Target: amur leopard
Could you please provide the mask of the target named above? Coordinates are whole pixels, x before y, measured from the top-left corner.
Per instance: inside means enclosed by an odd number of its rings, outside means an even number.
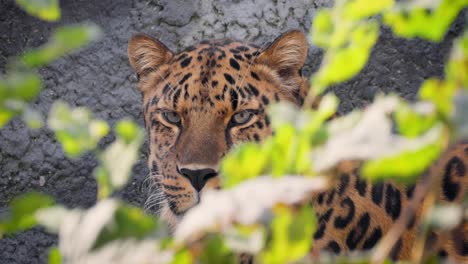
[[[273,133],[265,108],[272,102],[288,101],[301,106],[308,91],[308,81],[300,74],[307,56],[308,44],[304,34],[296,29],[282,35],[265,47],[229,40],[204,41],[179,53],[171,52],[162,42],[141,33],[132,37],[128,46],[129,60],[139,79],[138,85],[143,97],[143,112],[149,143],[149,159],[150,180],[155,187],[147,202],[147,207],[154,210],[174,228],[185,212],[199,202],[200,196],[207,189],[220,188],[219,165],[221,159],[233,145],[248,141],[261,141]],[[386,233],[402,214],[418,186],[401,186],[391,182],[372,184],[360,178],[357,168],[344,165],[340,179],[333,188],[316,196],[313,202],[319,221],[317,230],[314,236],[314,252],[328,251],[337,254],[355,250],[371,249]],[[439,201],[460,202],[466,194],[468,179],[467,172],[468,144],[458,144],[443,155],[429,172],[438,174]],[[458,230],[437,243],[441,254],[448,254],[458,261],[468,261],[468,223],[462,223]],[[418,212],[392,250],[392,257],[396,259],[408,259],[411,253],[418,224]]]

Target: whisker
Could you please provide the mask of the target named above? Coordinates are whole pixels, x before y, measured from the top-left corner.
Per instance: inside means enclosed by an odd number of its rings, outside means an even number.
[[[159,215],[162,206],[165,202],[166,197],[164,193],[159,186],[161,186],[160,182],[163,176],[162,174],[150,172],[145,179],[142,184],[143,191],[148,193],[148,196],[143,206],[145,212],[154,214]]]

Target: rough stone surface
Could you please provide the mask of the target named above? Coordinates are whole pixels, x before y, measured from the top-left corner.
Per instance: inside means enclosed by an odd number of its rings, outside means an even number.
[[[121,118],[128,117],[135,119],[142,125],[140,106],[141,97],[135,88],[136,79],[126,59],[126,42],[133,33],[145,32],[158,38],[175,51],[204,39],[219,38],[231,38],[251,41],[260,45],[272,40],[287,29],[298,28],[307,31],[317,8],[331,5],[329,0],[227,0],[205,1],[162,0],[158,1],[140,0],[61,0],[62,18],[58,23],[47,23],[29,16],[16,7],[13,0],[0,0],[0,71],[3,72],[7,58],[20,54],[23,50],[41,45],[48,39],[52,30],[58,26],[87,21],[99,25],[104,33],[102,38],[79,52],[61,59],[40,70],[46,87],[33,104],[34,108],[44,114],[48,112],[53,101],[61,99],[75,106],[88,106],[96,115],[112,124]],[[14,197],[28,191],[35,190],[53,195],[57,201],[71,207],[89,207],[96,201],[96,185],[91,173],[97,162],[91,154],[75,160],[67,159],[50,131],[45,128],[35,131],[30,130],[19,120],[15,119],[0,130],[0,217],[6,210],[6,205]],[[364,71],[352,80],[333,89],[342,100],[339,112],[346,112],[355,107],[362,107],[371,101],[375,93],[395,91],[408,99],[414,99],[415,93],[423,80],[431,76],[441,76],[443,72],[443,63],[447,56],[453,38],[461,32],[464,17],[460,16],[443,43],[436,44],[420,40],[409,40],[393,37],[389,30],[384,29]],[[0,263],[45,263],[47,259],[47,247],[56,244],[56,237],[39,228],[31,230],[0,240]],[[135,167],[132,180],[120,194],[125,200],[138,205],[142,204],[144,197],[139,188],[147,172],[145,164],[146,153],[143,146],[142,159]],[[311,47],[305,73],[309,74],[318,68],[322,55],[318,48]],[[112,135],[103,140],[102,147],[112,141]]]

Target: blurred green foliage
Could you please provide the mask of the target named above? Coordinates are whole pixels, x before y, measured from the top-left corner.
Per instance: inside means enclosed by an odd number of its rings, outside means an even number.
[[[36,74],[32,72],[22,72],[16,71],[0,77],[0,127],[2,127],[12,118],[17,114],[22,112],[26,107],[26,103],[36,97],[40,90],[41,84],[42,83],[40,77]]]
[[[72,109],[65,103],[57,100],[53,105],[50,112],[48,120],[48,125],[55,133],[57,139],[63,147],[65,154],[70,157],[76,157],[88,151],[95,149],[100,139],[109,133],[109,127],[105,121],[93,118],[92,114],[87,108],[78,108]]]
[[[443,142],[439,141],[419,148],[414,150],[401,152],[400,154],[367,161],[363,166],[361,170],[363,176],[371,179],[375,181],[392,179],[407,184],[413,184],[422,173],[426,170],[428,166],[438,158],[443,150]]]
[[[59,5],[57,0],[16,0],[16,3],[27,12],[31,15],[36,16],[41,19],[48,21],[55,21],[60,19],[61,13]]]
[[[212,234],[207,236],[204,240],[204,245],[200,254],[199,258],[198,258],[201,263],[219,263],[234,264],[239,263],[238,259],[232,251],[227,247],[224,238],[220,235],[216,234]]]
[[[436,0],[432,1],[410,1],[399,3],[395,8],[383,13],[383,22],[392,27],[393,31],[397,34],[404,37],[419,37],[434,41],[441,41],[453,21],[463,8],[465,8],[468,4],[468,0]]]
[[[423,133],[427,131],[436,124],[438,120],[435,111],[425,112],[414,109],[406,103],[402,102],[399,106],[397,110],[395,111],[394,116],[398,132],[404,136],[413,138],[419,136]]]
[[[72,158],[75,158],[89,151],[96,151],[99,159],[100,163],[94,170],[94,174],[99,186],[98,191],[98,199],[106,198],[116,190],[122,188],[127,182],[130,176],[133,165],[137,160],[140,147],[144,139],[144,130],[139,127],[133,122],[129,120],[121,120],[115,125],[116,140],[103,151],[97,151],[98,142],[109,133],[109,126],[105,121],[93,118],[92,114],[88,109],[80,107],[72,109],[65,103],[57,100],[53,105],[50,112],[48,122],[49,128],[53,130],[56,137],[63,147],[66,155]]]
[[[62,260],[59,249],[56,247],[52,247],[51,249],[50,247],[48,258],[48,264],[58,264],[62,263]]]
[[[46,195],[39,193],[35,192],[31,192],[15,198],[11,201],[10,206],[10,211],[9,216],[4,219],[0,219],[0,238],[2,238],[4,234],[11,233],[28,229],[36,225],[37,221],[35,214],[37,210],[51,206],[54,202],[52,198]]]
[[[100,35],[100,31],[98,27],[89,23],[88,25],[75,25],[59,28],[53,32],[50,40],[43,46],[25,53],[20,58],[20,62],[29,67],[41,67],[49,64],[55,60],[87,44],[92,40],[97,39]]]
[[[261,263],[267,263],[276,264],[296,262],[306,256],[310,249],[312,244],[312,239],[316,224],[315,216],[312,209],[305,205],[297,214],[293,214],[290,208],[284,207],[280,205],[273,209],[275,216],[272,221],[271,226],[271,239],[264,250],[260,255]]]
[[[312,30],[311,35],[312,43],[327,50],[322,61],[322,65],[317,73],[314,74],[311,79],[311,92],[315,95],[319,95],[330,85],[346,81],[357,74],[366,64],[369,57],[371,48],[374,46],[377,40],[379,29],[378,23],[372,19],[365,22],[348,19],[341,13],[345,10],[338,8],[331,11],[326,9],[319,11],[312,26]],[[343,67],[343,62],[346,62],[346,67]]]
[[[457,84],[457,86],[468,87],[468,74],[466,74],[468,71],[468,33],[466,30],[463,35],[455,40],[450,56],[449,60],[445,68],[445,74],[447,79]]]
[[[36,68],[46,65],[66,54],[67,54],[83,46],[99,37],[99,31],[98,27],[91,25],[79,25],[67,26],[56,29],[52,35],[52,40],[41,47],[27,51],[19,57],[12,60],[7,66],[7,71],[5,75],[0,77],[0,127],[2,127],[16,115],[23,114],[23,120],[32,128],[38,128],[42,126],[42,118],[39,113],[29,108],[27,103],[33,101],[42,89],[42,82],[40,76],[36,73]],[[20,1],[25,3],[34,1]]]
[[[145,134],[143,130],[134,123],[128,120],[122,120],[117,123],[115,131],[116,130],[117,139],[101,153],[98,154],[100,165],[95,169],[94,174],[98,182],[98,198],[101,199],[109,196],[114,190],[122,188],[126,184],[129,179],[133,165],[137,160],[140,147],[143,142]]]
[[[324,96],[316,109],[299,109],[287,104],[274,105],[269,109],[275,134],[260,144],[248,143],[234,147],[222,162],[222,185],[229,191],[261,175],[280,177],[289,174],[311,177],[327,175],[338,159],[325,166],[313,159],[325,151],[338,152],[350,146],[341,145],[330,148],[331,142],[338,139],[352,144],[352,157],[363,159],[362,174],[372,180],[391,179],[411,183],[431,164],[450,141],[468,137],[468,95],[466,91],[468,84],[468,34],[464,35],[456,40],[445,70],[445,79],[430,78],[421,87],[418,98],[425,103],[405,103],[400,100],[378,100],[364,111],[359,110],[328,122],[336,114],[338,99],[332,94],[322,95],[331,85],[351,79],[365,66],[378,37],[381,24],[388,25],[398,36],[423,38],[433,41],[441,40],[458,13],[468,5],[467,0],[396,2],[392,0],[337,0],[333,8],[319,10],[314,19],[310,36],[313,44],[325,50],[321,68],[311,77],[311,89],[305,105],[317,96]],[[210,230],[200,230],[201,236],[175,244],[167,235],[166,227],[140,209],[109,197],[127,183],[144,137],[144,131],[130,120],[121,120],[114,125],[116,140],[102,151],[97,147],[100,140],[110,132],[110,126],[105,122],[95,118],[87,108],[73,108],[62,102],[55,102],[49,114],[47,124],[63,147],[65,154],[72,159],[91,151],[98,156],[99,164],[93,172],[98,184],[98,203],[88,210],[70,210],[54,205],[51,197],[32,192],[11,202],[11,214],[0,221],[0,235],[30,228],[38,222],[59,235],[59,247],[50,249],[49,263],[71,262],[77,259],[100,259],[103,264],[114,252],[121,253],[120,260],[127,253],[160,263],[236,263],[242,251],[256,256],[254,261],[262,263],[306,263],[316,225],[314,210],[305,202],[300,205],[275,204],[272,210],[264,208],[264,215],[257,223],[247,226],[232,222],[226,223],[215,222]],[[57,29],[48,43],[13,60],[8,65],[6,74],[0,78],[0,128],[16,115],[22,115],[24,121],[34,128],[41,127],[42,117],[26,105],[36,98],[43,86],[35,68],[44,66],[97,38],[100,30],[93,25],[76,25]],[[55,21],[61,16],[57,0],[17,0],[18,5],[31,14],[48,21]],[[380,155],[365,156],[360,148],[369,146],[357,144],[361,138],[349,138],[356,135],[369,135],[374,132],[365,118],[372,114],[380,119],[386,130],[378,130],[375,139],[386,139],[375,149]],[[449,219],[459,217],[460,209],[447,210],[437,208],[427,221],[432,225],[448,226]],[[362,254],[359,258],[332,259],[337,263],[368,263],[368,256]],[[80,242],[70,235],[82,231],[89,235]],[[413,144],[411,149],[394,147],[395,142]],[[126,253],[123,244],[143,251]],[[383,101],[393,103],[394,107],[383,109]],[[145,250],[157,255],[143,255]],[[148,242],[150,247],[139,244]],[[358,129],[367,130],[360,134]],[[250,208],[236,208],[243,211]]]
[[[157,230],[158,226],[157,220],[152,216],[146,214],[139,208],[127,205],[123,205],[114,212],[114,220],[112,225],[105,226],[101,231],[94,244],[94,250],[112,241],[120,239],[126,239],[130,237],[141,239],[149,236]]]
[[[223,160],[221,168],[221,176],[223,180],[223,187],[228,188],[259,175],[270,175],[274,177],[280,177],[287,174],[298,175],[313,175],[313,169],[310,157],[311,148],[324,142],[327,137],[327,129],[323,125],[336,111],[338,104],[338,99],[333,95],[326,95],[317,110],[305,110],[301,111],[292,104],[284,103],[273,105],[270,111],[270,116],[274,116],[272,121],[272,125],[275,131],[275,136],[267,138],[262,144],[248,143],[242,145],[234,148]]]

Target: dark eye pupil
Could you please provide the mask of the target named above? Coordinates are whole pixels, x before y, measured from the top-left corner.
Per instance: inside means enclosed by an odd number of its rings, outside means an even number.
[[[242,124],[246,122],[250,119],[251,115],[251,113],[247,111],[243,111],[235,115],[234,118],[235,123],[240,124]]]
[[[173,112],[167,112],[163,115],[165,115],[166,120],[172,123],[179,123],[180,121],[180,117],[177,113]]]

